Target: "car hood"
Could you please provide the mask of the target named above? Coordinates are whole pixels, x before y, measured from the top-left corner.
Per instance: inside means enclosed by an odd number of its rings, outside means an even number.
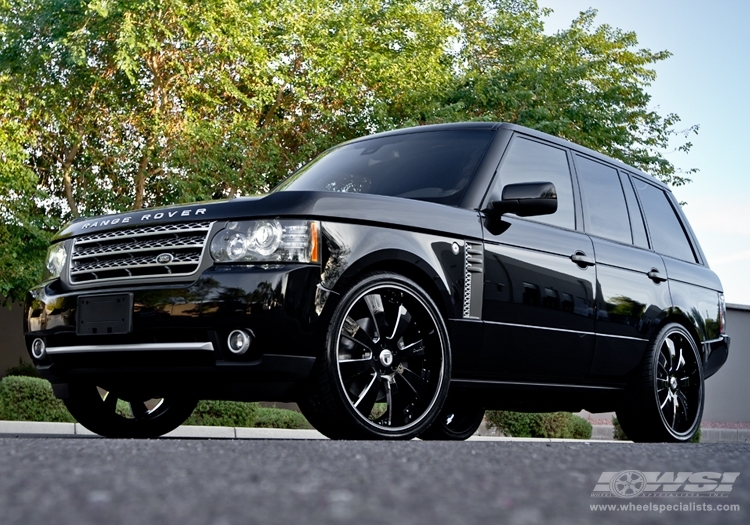
[[[124,213],[77,219],[66,225],[55,237],[55,241],[75,236],[132,227],[187,222],[243,220],[275,217],[337,220],[425,231],[432,231],[463,237],[481,238],[481,230],[478,212],[434,203],[394,197],[364,194],[310,191],[282,191],[259,196],[146,209]]]

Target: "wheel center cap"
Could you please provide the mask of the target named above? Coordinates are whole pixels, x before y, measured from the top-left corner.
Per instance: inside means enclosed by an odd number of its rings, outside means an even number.
[[[386,366],[391,366],[393,363],[393,355],[391,351],[387,349],[384,349],[380,354],[379,359],[382,365],[388,367]]]
[[[670,385],[673,390],[676,390],[678,386],[678,385],[677,381],[675,377],[672,377],[670,380]]]

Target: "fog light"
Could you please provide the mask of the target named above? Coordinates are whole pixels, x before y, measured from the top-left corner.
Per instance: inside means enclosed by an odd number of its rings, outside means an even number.
[[[43,359],[46,355],[46,344],[42,339],[38,338],[32,342],[31,349],[32,356],[36,359],[39,360]]]
[[[252,336],[247,332],[243,330],[234,330],[229,335],[227,341],[228,347],[231,352],[236,355],[242,355],[248,350],[252,340]]]

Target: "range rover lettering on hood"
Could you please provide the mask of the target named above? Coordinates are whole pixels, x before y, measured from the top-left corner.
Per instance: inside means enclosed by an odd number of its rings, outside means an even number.
[[[206,213],[206,208],[199,208],[195,209],[187,209],[143,214],[138,221],[145,221],[156,220],[164,218],[172,218],[177,216],[184,217],[203,215]],[[96,227],[109,226],[134,222],[133,216],[120,217],[109,219],[104,219],[86,223],[81,225],[81,229],[87,229]]]

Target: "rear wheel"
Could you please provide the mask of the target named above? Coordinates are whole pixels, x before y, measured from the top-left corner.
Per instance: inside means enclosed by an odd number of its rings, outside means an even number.
[[[77,384],[70,384],[69,398],[63,400],[69,411],[79,423],[96,434],[112,438],[154,438],[170,432],[180,425],[190,416],[197,405],[197,400],[180,397],[150,398],[143,396],[128,395],[124,396],[91,384]]]
[[[472,436],[477,431],[483,420],[485,412],[484,408],[478,407],[474,405],[469,401],[463,401],[459,399],[453,399],[449,396],[440,414],[429,428],[418,437],[423,440],[465,440]]]
[[[622,406],[617,412],[618,420],[626,435],[634,441],[647,442],[686,442],[693,438],[699,428],[704,404],[704,381],[700,355],[694,339],[682,325],[672,323],[664,327],[650,345],[638,372],[628,389],[627,396]]]
[[[366,277],[357,283],[344,295],[334,311],[328,331],[325,354],[316,366],[311,388],[300,406],[310,422],[322,433],[334,439],[409,439],[417,436],[432,424],[442,408],[450,378],[450,349],[447,331],[438,309],[427,293],[411,280],[393,273],[377,273]]]

